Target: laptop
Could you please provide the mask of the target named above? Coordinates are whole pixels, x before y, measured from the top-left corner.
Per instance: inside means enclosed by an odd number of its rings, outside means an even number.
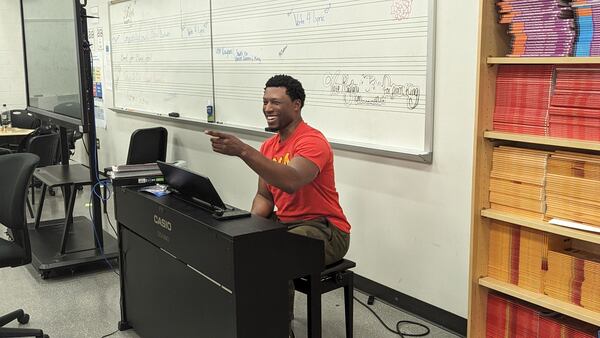
[[[216,219],[223,220],[251,216],[248,211],[236,208],[225,204],[220,197],[209,178],[180,167],[160,161],[157,161],[158,166],[164,176],[165,183],[169,186],[169,189],[175,192],[174,196],[178,197],[191,202],[210,212]]]

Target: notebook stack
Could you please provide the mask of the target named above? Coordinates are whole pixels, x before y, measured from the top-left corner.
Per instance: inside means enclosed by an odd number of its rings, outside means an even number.
[[[504,146],[493,148],[492,163],[492,169],[490,175],[490,198],[491,208],[495,210],[504,211],[532,218],[543,219],[545,209],[544,188],[546,172],[546,165],[549,152]]]
[[[532,309],[496,295],[489,293],[487,303],[486,338],[507,338],[505,337],[533,338],[538,337],[538,327],[539,313]]]
[[[545,136],[548,131],[548,110],[552,85],[553,65],[499,65],[496,81],[496,98],[493,119],[493,130]]]
[[[600,312],[600,257],[599,255],[575,249],[566,249],[558,251],[551,250],[548,254],[548,268],[545,280],[544,293],[551,297],[583,307],[593,311]]]
[[[568,152],[557,152],[550,155],[548,162],[546,185],[546,219],[562,219],[586,224],[600,228],[600,156]]]
[[[594,34],[600,31],[600,2],[597,0],[573,0],[571,4],[574,11],[577,34],[573,56],[596,56],[600,55],[600,34]]]
[[[541,316],[539,320],[539,337],[548,338],[600,338],[600,332],[598,332],[598,328],[588,323],[582,322],[563,315],[560,315],[555,317],[545,317]]]
[[[152,183],[159,183],[164,181],[162,173],[158,167],[157,163],[149,163],[145,164],[117,165],[109,168],[105,168],[105,171],[111,179],[114,186],[132,185]]]
[[[556,83],[550,103],[551,105],[549,110],[550,118],[549,136],[567,138],[600,141],[600,67],[596,65],[582,67],[572,66],[568,68],[556,68]]]
[[[572,10],[567,0],[540,0],[536,1],[520,0],[506,0],[497,2],[498,11],[500,15],[500,23],[509,25],[508,33],[511,37],[511,50],[508,56],[543,56],[550,57],[571,55],[575,36]]]
[[[550,312],[542,308],[528,304],[512,298],[503,297],[489,292],[487,302],[486,338],[597,338],[598,334],[599,328],[593,325],[570,318],[565,316]]]
[[[491,219],[490,223],[488,267],[488,276],[500,281],[510,283],[531,291],[541,293],[543,292],[543,276],[547,258],[549,243],[549,237],[547,233]]]

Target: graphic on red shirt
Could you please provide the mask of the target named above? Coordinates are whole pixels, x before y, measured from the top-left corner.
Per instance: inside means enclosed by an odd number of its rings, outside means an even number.
[[[273,157],[272,160],[281,164],[288,165],[290,161],[290,153],[287,153],[283,156],[277,157]]]
[[[319,131],[301,122],[292,135],[282,142],[278,134],[265,141],[260,148],[262,154],[276,162],[287,165],[295,157],[299,156],[311,161],[318,167],[319,173],[315,179],[292,194],[287,193],[269,184],[266,185],[273,197],[274,203],[277,208],[277,215],[281,221],[286,222],[313,219],[321,217],[325,217],[334,225],[343,231],[349,233],[351,227],[347,220],[339,203],[339,196],[336,190],[333,163],[333,153],[327,140]]]

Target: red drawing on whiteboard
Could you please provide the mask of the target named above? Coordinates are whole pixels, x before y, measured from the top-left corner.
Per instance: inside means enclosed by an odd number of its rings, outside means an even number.
[[[394,0],[392,4],[391,11],[392,16],[397,20],[403,20],[409,17],[411,13],[412,9],[412,4],[413,0]]]

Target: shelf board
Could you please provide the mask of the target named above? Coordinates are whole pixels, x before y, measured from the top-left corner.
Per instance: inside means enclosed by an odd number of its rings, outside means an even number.
[[[499,211],[491,209],[483,209],[481,212],[481,216],[522,226],[546,232],[573,238],[591,243],[600,244],[600,234],[596,233],[579,230],[561,226],[551,224],[541,220],[534,219],[512,214],[508,212]]]
[[[583,149],[587,150],[600,151],[600,142],[581,140],[569,139],[545,136],[541,136],[495,131],[484,131],[484,137],[490,139],[513,141],[535,144],[555,146],[578,149]]]
[[[487,64],[596,64],[600,63],[600,57],[487,57]]]
[[[528,302],[566,315],[597,326],[600,326],[600,313],[586,309],[582,307],[570,303],[555,299],[546,295],[530,291],[519,287],[515,285],[499,281],[489,277],[479,278],[479,285],[523,300]]]

